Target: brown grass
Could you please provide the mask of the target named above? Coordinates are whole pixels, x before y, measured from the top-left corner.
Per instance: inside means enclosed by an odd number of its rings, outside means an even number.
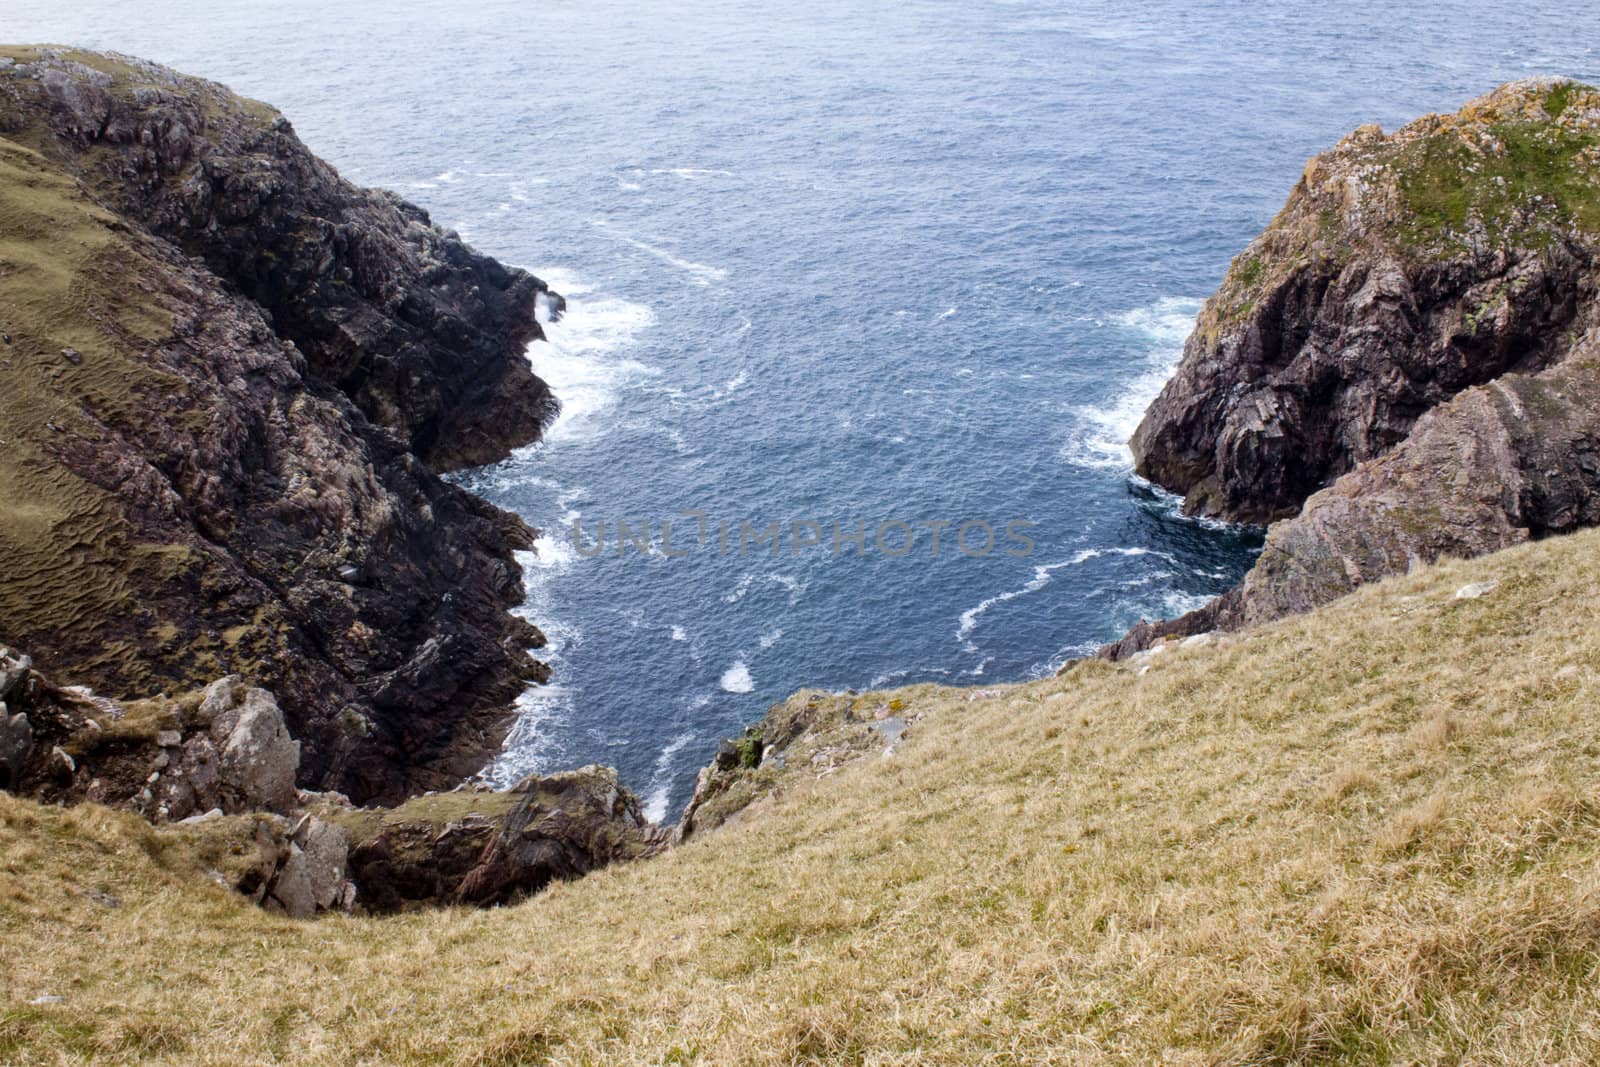
[[[1316,615],[1269,626],[1226,648],[1169,651],[1143,676],[1103,662],[991,694],[920,688],[904,698],[921,717],[891,759],[856,759],[826,775],[793,765],[759,811],[653,861],[604,871],[513,908],[295,923],[266,915],[206,879],[198,844],[99,809],[52,810],[0,798],[0,1062],[583,1064],[1274,1064],[1347,1063],[1574,1064],[1600,1062],[1600,781],[1600,531],[1555,540],[1369,587]],[[1454,600],[1456,587],[1493,576],[1500,587],[1479,600]],[[117,909],[84,894],[90,889],[122,898]]]

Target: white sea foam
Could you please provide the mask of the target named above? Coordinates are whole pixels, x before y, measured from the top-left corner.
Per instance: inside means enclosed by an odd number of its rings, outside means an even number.
[[[560,685],[530,686],[515,702],[517,715],[507,735],[500,754],[478,777],[500,788],[508,787],[529,774],[546,772],[564,763],[566,753],[555,736],[554,727],[560,723],[570,721],[576,709],[576,691]],[[549,643],[533,654],[554,666],[559,676],[562,654],[581,637],[579,629],[542,616],[537,620]],[[533,553],[521,552],[517,554],[526,575],[538,574],[539,568]],[[539,583],[530,579],[528,605],[536,603]],[[515,613],[527,618],[533,609],[525,605]]]
[[[957,307],[950,307],[936,316],[934,321],[943,321],[952,317],[957,314]]]
[[[752,676],[746,663],[742,660],[738,660],[723,673],[720,679],[720,686],[723,691],[734,694],[744,694],[752,692],[754,687]]]
[[[604,431],[608,423],[601,416],[613,406],[621,389],[659,373],[655,368],[615,354],[631,346],[638,334],[652,324],[655,318],[649,307],[619,298],[588,294],[592,291],[577,277],[558,269],[538,272],[549,286],[567,298],[567,309],[558,322],[543,321],[546,340],[529,345],[528,353],[535,372],[549,384],[561,404],[561,414],[546,436],[547,441],[593,436]]]
[[[969,639],[981,616],[997,605],[1040,590],[1051,581],[1056,571],[1076,566],[1104,555],[1139,556],[1150,554],[1151,550],[1139,547],[1102,549],[1084,549],[1066,560],[1036,566],[1032,578],[1022,587],[997,594],[984,600],[961,614],[955,637],[962,643],[965,650],[970,652],[977,651]]]
[[[797,601],[807,588],[807,584],[790,575],[776,574],[770,574],[766,576],[767,580],[779,585],[789,593],[791,605]]]
[[[670,251],[617,231],[606,220],[591,220],[593,224],[615,238],[689,274],[696,284],[706,286],[724,280],[728,273],[725,269],[682,258]]]
[[[880,674],[871,679],[866,686],[867,690],[876,690],[888,687],[906,677],[912,672],[908,669],[901,669]]]
[[[756,577],[753,573],[746,573],[740,577],[734,589],[721,598],[724,604],[733,604],[739,602],[747,595]]]
[[[1192,523],[1207,529],[1219,531],[1237,529],[1234,525],[1222,520],[1210,516],[1185,514],[1183,510],[1184,498],[1135,475],[1129,480],[1152,495],[1161,511],[1170,518]]]
[[[526,178],[521,180],[511,182],[508,186],[507,193],[511,200],[522,203],[530,202],[532,198],[529,194],[529,186],[540,186],[549,184],[549,178]]]
[[[671,640],[678,642],[683,642],[688,640],[688,634],[685,628],[680,625],[674,624],[671,628]]]
[[[1115,398],[1103,406],[1082,406],[1072,410],[1077,423],[1061,454],[1074,465],[1111,470],[1132,470],[1132,456],[1127,445],[1148,407],[1168,381],[1182,356],[1182,349],[1202,302],[1191,298],[1164,297],[1151,304],[1124,313],[1111,320],[1117,328],[1134,333],[1145,352],[1144,358],[1133,366],[1130,379],[1123,383]]]
[[[1180,590],[1170,590],[1163,596],[1163,618],[1173,618],[1198,609],[1208,603],[1213,597],[1207,594],[1188,593]]]
[[[772,648],[782,637],[784,632],[781,627],[776,627],[764,634],[759,639],[759,645],[763,650]]]
[[[721,598],[724,604],[734,604],[744,599],[753,589],[757,581],[778,585],[788,593],[790,605],[795,604],[808,587],[806,583],[792,575],[782,574],[766,574],[744,573],[740,578],[735,587]],[[731,533],[730,538],[737,535]]]
[[[670,175],[686,180],[699,180],[710,177],[734,177],[733,172],[721,169],[682,167],[678,168],[662,168],[652,169],[649,173],[656,175]]]
[[[673,738],[658,755],[653,771],[650,790],[643,807],[646,818],[658,824],[665,820],[670,792],[671,776],[674,760],[678,753],[695,740],[694,733],[681,733]]]

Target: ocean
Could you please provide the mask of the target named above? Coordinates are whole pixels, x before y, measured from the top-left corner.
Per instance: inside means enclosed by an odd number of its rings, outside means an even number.
[[[548,632],[554,684],[529,691],[493,780],[596,762],[615,765],[655,818],[674,819],[716,743],[798,688],[861,689],[922,681],[985,686],[1040,676],[1147,617],[1179,614],[1236,583],[1260,546],[1259,532],[1184,519],[1172,499],[1133,478],[1125,440],[1173,367],[1200,302],[1283,202],[1307,158],[1364,122],[1393,126],[1526,75],[1563,74],[1600,82],[1595,13],[1569,3],[1046,3],[1033,0],[772,5],[733,0],[675,3],[228,2],[7,0],[0,24],[11,41],[63,43],[144,55],[281,107],[308,145],[356,182],[394,188],[487,252],[536,272],[567,297],[567,311],[528,355],[565,405],[546,441],[458,480],[543,529],[537,553],[526,555],[527,615]]]

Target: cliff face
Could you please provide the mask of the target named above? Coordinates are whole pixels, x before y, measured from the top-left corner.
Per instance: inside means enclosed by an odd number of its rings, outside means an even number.
[[[135,60],[69,52],[53,59],[22,50],[4,82],[3,133],[61,165],[105,205],[196,258],[266,311],[276,333],[306,355],[309,374],[346,394],[373,423],[395,433],[412,452],[438,470],[495,462],[512,447],[534,440],[557,409],[553,396],[522,356],[526,343],[542,336],[533,308],[547,286],[526,272],[507,268],[432,226],[426,212],[389,192],[354,187],[303,146],[282,114],[209,83]]]
[[[529,548],[533,535],[521,521],[441,481],[427,465],[487,461],[535,438],[554,403],[521,354],[544,284],[474,253],[394,196],[352,188],[306,151],[272,110],[150,64],[90,54],[16,48],[0,52],[0,560],[0,635],[57,677],[112,694],[177,692],[229,673],[274,691],[303,750],[303,784],[341,788],[360,799],[392,799],[470,772],[494,746],[517,692],[546,672],[525,651],[543,643],[537,630],[506,611],[523,597],[515,550]]]
[[[1390,135],[1366,126],[1311,162],[1279,217],[1233,264],[1221,289],[1204,307],[1177,374],[1150,409],[1132,441],[1139,474],[1185,496],[1186,510],[1236,521],[1273,522],[1263,555],[1240,589],[1185,619],[1141,627],[1111,651],[1122,655],[1163,636],[1259,621],[1315,606],[1367,582],[1445,554],[1472,555],[1596,522],[1600,472],[1595,450],[1600,272],[1600,92],[1571,82],[1523,82],[1503,87],[1449,116],[1428,116]]]

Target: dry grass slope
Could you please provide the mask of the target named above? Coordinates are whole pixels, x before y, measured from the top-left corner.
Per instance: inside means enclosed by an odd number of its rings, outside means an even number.
[[[19,1062],[622,1064],[1007,1064],[1594,1063],[1600,1055],[1600,611],[1600,531],[1432,569],[1367,589],[1316,614],[1263,628],[1231,647],[1169,652],[1147,673],[1090,662],[1062,677],[996,691],[914,690],[925,714],[891,759],[863,758],[820,780],[796,768],[761,811],[649,863],[606,870],[511,909],[294,923],[272,918],[204,879],[205,846],[98,809],[50,810],[0,798],[0,1060]],[[1461,585],[1496,579],[1487,597],[1456,599]]]

